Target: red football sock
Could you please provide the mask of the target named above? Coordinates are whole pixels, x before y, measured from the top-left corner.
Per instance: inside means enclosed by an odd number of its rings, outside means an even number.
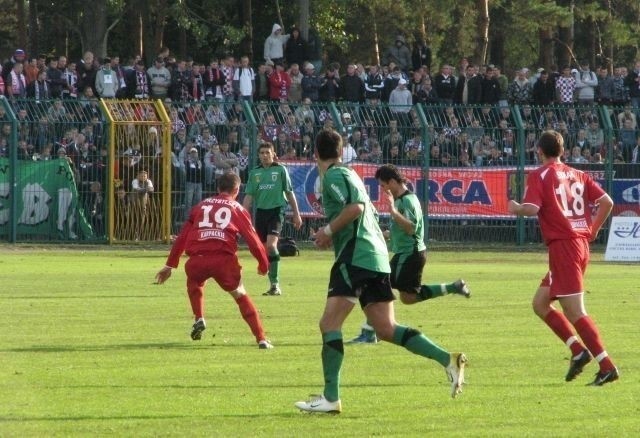
[[[191,284],[188,284],[187,289],[189,298],[191,305],[192,311],[194,315],[196,320],[203,317],[204,304],[203,291],[203,285],[195,283]]]
[[[563,313],[557,310],[553,309],[545,316],[544,321],[551,329],[571,350],[573,356],[576,356],[584,350],[584,346],[580,343],[574,334],[571,324]]]
[[[591,353],[599,363],[600,369],[602,371],[611,371],[615,366],[609,357],[605,349],[597,327],[593,320],[589,316],[585,315],[575,322],[574,326],[583,341]]]
[[[243,318],[249,326],[257,342],[265,339],[265,333],[257,310],[249,296],[245,294],[238,298],[236,302]]]

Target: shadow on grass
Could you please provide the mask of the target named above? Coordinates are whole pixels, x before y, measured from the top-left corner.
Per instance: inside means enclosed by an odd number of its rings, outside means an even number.
[[[35,416],[5,417],[0,417],[0,423],[18,422],[39,421],[55,422],[58,421],[64,422],[69,421],[84,421],[107,420],[107,421],[114,420],[139,420],[162,419],[181,419],[190,417],[190,415],[186,415],[182,416],[178,415],[171,415],[159,414],[157,415],[148,415],[126,416],[95,416],[91,415],[81,416],[56,417],[44,416]]]
[[[131,294],[123,295],[90,295],[82,294],[84,295],[70,296],[60,295],[44,296],[40,295],[36,296],[27,296],[21,295],[18,297],[22,300],[29,299],[39,300],[54,299],[80,299],[84,300],[91,299],[128,299],[151,298],[156,299],[159,297],[153,294],[145,295],[129,295]],[[9,298],[14,298],[12,297],[6,297]]]

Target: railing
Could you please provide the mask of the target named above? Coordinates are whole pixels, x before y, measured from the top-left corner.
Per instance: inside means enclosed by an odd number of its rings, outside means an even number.
[[[163,104],[159,101],[67,100],[37,102],[32,100],[10,101],[0,99],[0,239],[10,242],[70,240],[84,242],[168,241],[178,231],[190,207],[202,197],[215,193],[216,174],[228,170],[237,171],[245,182],[248,170],[257,163],[257,145],[264,140],[274,143],[280,160],[288,166],[306,224],[300,232],[287,225],[283,233],[305,241],[311,229],[324,221],[316,193],[318,182],[313,155],[313,141],[318,130],[331,127],[342,134],[346,145],[343,160],[361,175],[381,213],[382,222],[387,220],[373,175],[378,164],[391,163],[401,166],[424,205],[428,239],[441,241],[518,242],[540,241],[534,219],[516,219],[505,211],[508,198],[521,198],[526,172],[539,164],[535,144],[542,130],[557,129],[565,138],[567,162],[594,175],[614,198],[616,214],[640,215],[640,164],[629,163],[638,156],[638,127],[629,124],[635,114],[632,109],[597,106],[500,106],[422,105],[395,107],[382,104],[329,103],[229,102],[211,101]],[[145,169],[156,187],[142,206],[132,184],[139,170]],[[202,172],[190,171],[190,158],[196,157]]]

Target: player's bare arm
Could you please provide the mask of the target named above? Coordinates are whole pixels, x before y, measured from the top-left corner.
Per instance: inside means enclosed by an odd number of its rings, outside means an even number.
[[[246,194],[245,195],[242,204],[243,207],[248,211],[250,211],[253,199],[252,195]]]
[[[606,194],[596,201],[598,208],[595,216],[593,217],[591,231],[591,235],[590,242],[596,239],[599,232],[604,223],[612,210],[614,204],[612,198],[607,194]]]
[[[513,214],[520,216],[533,216],[537,214],[540,208],[532,204],[521,204],[513,200],[509,200],[508,205],[508,211]]]
[[[302,227],[302,220],[297,203],[297,201],[294,192],[287,192],[286,195],[288,201],[292,209],[293,213],[292,221],[295,229],[298,230]]]
[[[316,246],[320,248],[329,248],[332,243],[332,237],[333,233],[338,232],[361,215],[364,210],[364,205],[359,203],[353,203],[345,206],[341,213],[328,224],[324,227],[318,229],[314,235]]]
[[[389,211],[391,217],[395,222],[406,234],[411,235],[415,233],[415,224],[410,220],[403,216],[395,207],[394,198],[390,190],[388,190],[383,192],[383,200],[388,206]]]
[[[157,273],[155,279],[156,279],[156,283],[154,283],[160,285],[162,284],[171,277],[172,272],[172,268],[168,266],[165,266]]]

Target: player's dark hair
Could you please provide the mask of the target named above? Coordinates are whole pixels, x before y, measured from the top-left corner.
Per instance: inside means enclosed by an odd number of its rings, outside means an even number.
[[[544,155],[548,157],[558,157],[562,155],[564,147],[564,141],[562,135],[558,132],[554,130],[547,130],[542,133],[538,141],[538,146],[541,150]]]
[[[238,175],[232,172],[224,172],[217,180],[217,185],[219,193],[225,193],[229,194],[239,186],[241,181]]]
[[[402,174],[397,167],[391,164],[385,164],[380,167],[376,170],[375,177],[378,180],[385,182],[389,182],[390,180],[394,180],[401,184],[406,182],[406,178]]]
[[[315,146],[319,160],[324,160],[335,159],[341,156],[342,138],[335,130],[329,129],[322,129],[316,137]]]
[[[258,152],[262,149],[271,149],[275,152],[276,149],[275,148],[274,144],[270,142],[265,142],[258,145]]]

